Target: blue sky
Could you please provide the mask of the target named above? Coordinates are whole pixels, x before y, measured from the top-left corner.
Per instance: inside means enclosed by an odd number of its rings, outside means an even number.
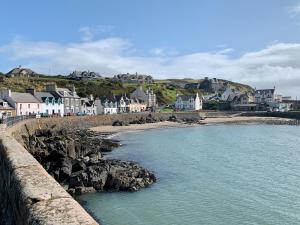
[[[112,75],[117,73],[136,72],[153,74],[157,78],[173,77],[178,78],[187,77],[200,78],[204,76],[213,76],[247,83],[260,88],[269,88],[275,85],[285,94],[296,96],[300,81],[300,1],[292,0],[251,0],[246,1],[234,0],[212,0],[208,1],[190,0],[117,0],[104,1],[100,0],[51,0],[46,1],[34,0],[19,1],[15,0],[2,0],[0,4],[1,11],[0,60],[0,71],[6,72],[19,64],[33,68],[38,72],[54,74],[65,74],[70,72],[74,69],[88,69],[97,71],[104,75]]]

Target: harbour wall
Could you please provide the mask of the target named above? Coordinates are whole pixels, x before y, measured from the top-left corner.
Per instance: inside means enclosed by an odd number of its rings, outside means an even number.
[[[251,116],[268,117],[275,117],[284,118],[300,120],[300,111],[293,111],[289,112],[245,112],[240,115],[243,116]]]

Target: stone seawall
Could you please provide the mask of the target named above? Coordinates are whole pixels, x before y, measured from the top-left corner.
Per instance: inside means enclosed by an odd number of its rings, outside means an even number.
[[[284,118],[300,120],[300,112],[296,111],[292,112],[245,112],[240,115],[245,116],[251,116],[268,117],[275,117]]]
[[[5,133],[0,136],[0,207],[1,211],[0,216],[0,224],[9,225],[50,225],[65,224],[72,225],[76,224],[93,225],[99,224],[65,191],[23,147],[23,146],[12,137]]]

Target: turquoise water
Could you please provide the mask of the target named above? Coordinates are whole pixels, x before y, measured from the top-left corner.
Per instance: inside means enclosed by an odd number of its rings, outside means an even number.
[[[151,187],[135,193],[98,193],[81,196],[81,200],[86,201],[85,207],[97,217],[103,225],[197,225],[201,224],[208,225],[225,225],[261,224],[265,225],[300,224],[300,127],[292,126],[248,125],[220,125],[189,128],[154,130],[144,132],[123,134],[119,137],[125,145],[112,153],[109,157],[137,161],[147,168],[154,171],[158,177],[158,182]]]

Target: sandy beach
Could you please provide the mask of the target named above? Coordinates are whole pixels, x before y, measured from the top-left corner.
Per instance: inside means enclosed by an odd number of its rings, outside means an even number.
[[[272,117],[249,117],[237,116],[235,117],[225,117],[207,118],[204,120],[199,121],[199,124],[190,124],[174,122],[167,121],[154,123],[138,124],[134,124],[127,126],[100,126],[91,128],[91,130],[98,132],[109,133],[136,132],[146,130],[156,129],[169,128],[179,128],[192,127],[204,125],[230,124],[244,124],[263,123],[272,124],[287,123],[295,120],[292,119],[278,118]]]

